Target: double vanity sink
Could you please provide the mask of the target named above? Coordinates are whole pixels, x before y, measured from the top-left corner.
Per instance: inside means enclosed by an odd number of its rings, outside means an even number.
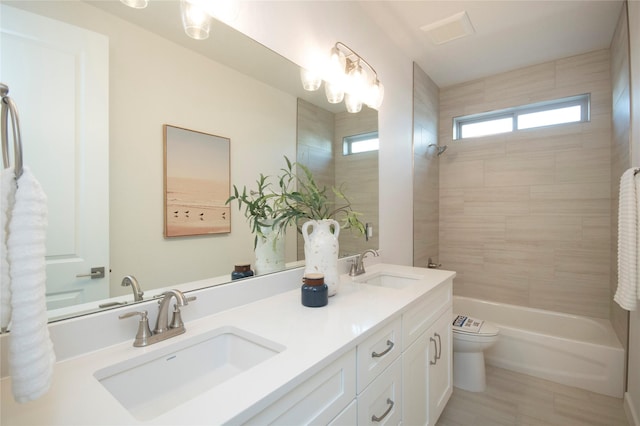
[[[455,272],[379,264],[371,267],[369,272],[357,277],[342,276],[337,295],[330,298],[327,307],[308,308],[301,305],[299,285],[295,283],[292,290],[193,320],[185,319],[186,333],[147,347],[137,348],[132,347],[135,328],[132,323],[130,340],[57,363],[54,373],[54,386],[44,398],[33,403],[29,413],[20,405],[8,402],[7,379],[3,380],[2,424],[133,424],[202,424],[245,423],[350,351],[381,327],[413,306],[433,289],[452,279]],[[200,297],[193,304],[202,303]]]

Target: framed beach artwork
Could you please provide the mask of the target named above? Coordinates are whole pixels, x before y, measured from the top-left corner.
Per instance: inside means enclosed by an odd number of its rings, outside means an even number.
[[[181,128],[164,124],[163,128],[164,138],[164,237],[174,237],[226,233],[230,233],[230,206],[224,204],[230,195],[230,139],[200,132]]]

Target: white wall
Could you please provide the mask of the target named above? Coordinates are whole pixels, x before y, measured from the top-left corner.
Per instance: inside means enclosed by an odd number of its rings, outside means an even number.
[[[386,262],[411,265],[413,237],[412,215],[412,61],[402,53],[362,11],[357,2],[312,1],[284,2],[260,1],[246,4],[235,22],[231,25],[268,47],[302,66],[311,66],[313,59],[320,53],[325,55],[337,41],[343,42],[364,57],[376,70],[385,88],[385,99],[379,111],[380,154],[379,158],[380,206],[380,246]]]
[[[629,26],[631,79],[631,139],[632,167],[640,167],[640,2],[636,0],[628,1]],[[632,414],[636,426],[640,425],[640,310],[630,313],[629,336],[629,363],[627,371],[627,393],[625,397],[625,405]]]
[[[231,273],[236,262],[253,262],[253,238],[244,216],[233,203],[231,217],[232,232],[228,234],[163,239],[163,123],[229,138],[231,149],[231,184],[253,187],[258,173],[275,174],[284,164],[283,154],[295,159],[296,121],[296,97],[245,76],[223,65],[79,1],[23,2],[15,6],[105,35],[109,38],[109,83],[110,197],[111,295],[128,294],[132,290],[119,286],[124,275],[134,274],[145,290]],[[295,232],[288,232],[287,261],[295,261]]]

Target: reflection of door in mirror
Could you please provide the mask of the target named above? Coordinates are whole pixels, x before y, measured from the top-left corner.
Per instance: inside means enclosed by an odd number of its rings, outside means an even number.
[[[109,297],[108,171],[108,42],[105,36],[3,5],[1,72],[3,82],[9,86],[10,94],[19,107],[25,165],[30,168],[43,187],[48,199],[47,257],[47,308],[53,309]],[[105,267],[104,278],[91,279],[91,267]]]
[[[345,138],[378,132],[378,111],[364,107],[362,111],[356,114],[349,113],[345,111],[331,112],[302,99],[298,99],[297,161],[307,166],[313,174],[320,187],[327,186],[329,194],[332,186],[340,187],[352,203],[353,209],[361,214],[361,221],[370,224],[375,231],[368,239],[356,232],[341,232],[339,240],[340,248],[340,257],[363,252],[367,248],[379,248],[377,228],[378,220],[378,149],[359,153],[345,152],[344,148]],[[300,235],[298,241],[298,259],[304,259],[303,241]]]

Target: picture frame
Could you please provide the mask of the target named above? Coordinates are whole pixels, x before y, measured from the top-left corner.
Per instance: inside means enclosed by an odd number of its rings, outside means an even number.
[[[224,137],[164,124],[163,129],[164,156],[164,238],[231,233],[230,206],[224,204],[230,196],[230,139]]]

